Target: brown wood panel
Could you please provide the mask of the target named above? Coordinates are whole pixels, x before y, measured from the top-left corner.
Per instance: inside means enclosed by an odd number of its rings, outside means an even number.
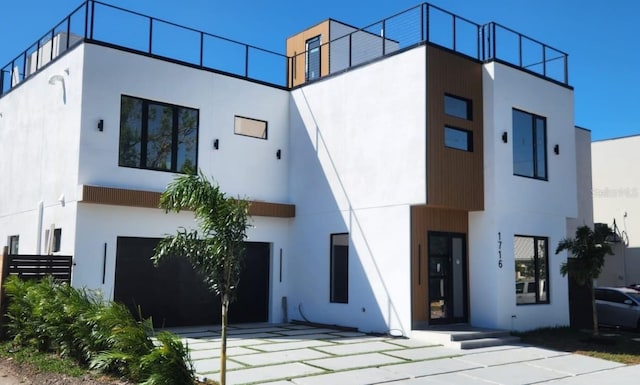
[[[305,83],[306,57],[306,41],[319,35],[321,36],[321,49],[320,53],[321,57],[321,62],[320,75],[324,76],[329,74],[329,30],[330,20],[326,20],[293,36],[289,37],[286,42],[286,53],[288,57],[293,58],[287,76],[287,82],[289,87],[293,87]]]
[[[435,208],[426,206],[413,206],[411,209],[412,274],[412,321],[414,326],[427,324],[428,320],[428,252],[427,235],[429,231],[447,232],[468,234],[468,212],[461,210]]]
[[[83,185],[83,191],[82,202],[88,203],[112,205],[148,208],[158,208],[160,200],[161,193],[157,192],[96,186]],[[255,216],[289,218],[295,217],[295,205],[260,201],[250,201],[249,214]]]
[[[482,73],[481,63],[446,50],[427,45],[427,159],[427,203],[431,206],[459,209],[472,211],[484,209],[483,152]],[[445,125],[471,131],[473,136],[473,151],[469,152],[445,147],[444,142],[444,129]],[[448,94],[471,100],[472,104],[472,120],[466,120],[444,114],[444,94]]]

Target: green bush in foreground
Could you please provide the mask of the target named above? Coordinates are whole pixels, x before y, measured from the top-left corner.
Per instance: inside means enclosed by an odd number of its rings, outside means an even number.
[[[90,291],[76,289],[67,284],[56,282],[50,277],[38,282],[21,280],[16,277],[10,277],[5,284],[5,291],[9,300],[7,308],[8,325],[7,332],[17,346],[34,348],[42,352],[55,352],[62,356],[71,358],[80,364],[108,374],[115,374],[146,385],[185,385],[194,383],[194,370],[186,348],[176,336],[166,332],[158,334],[156,346],[150,336],[153,332],[150,320],[136,321],[127,308],[122,304],[104,301],[100,296]]]

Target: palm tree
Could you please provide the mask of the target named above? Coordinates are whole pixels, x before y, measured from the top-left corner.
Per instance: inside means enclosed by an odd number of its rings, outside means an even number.
[[[604,256],[613,254],[611,247],[605,240],[607,236],[611,233],[611,229],[606,226],[598,226],[593,230],[587,226],[582,226],[577,229],[575,238],[567,238],[562,240],[558,245],[556,251],[556,255],[562,251],[567,250],[572,254],[562,266],[560,271],[563,276],[570,274],[576,281],[579,285],[587,285],[591,295],[593,327],[593,334],[598,337],[599,333],[595,299],[593,281],[599,277],[604,263]]]
[[[175,235],[165,237],[155,249],[152,259],[156,266],[164,259],[174,256],[184,256],[201,276],[209,289],[221,297],[222,329],[222,343],[220,361],[220,385],[226,385],[226,352],[229,303],[234,299],[234,294],[239,281],[245,250],[244,242],[248,225],[248,201],[227,197],[201,173],[198,175],[186,175],[180,176],[170,183],[160,199],[160,207],[169,212],[179,212],[183,210],[192,210],[201,232],[180,228]]]

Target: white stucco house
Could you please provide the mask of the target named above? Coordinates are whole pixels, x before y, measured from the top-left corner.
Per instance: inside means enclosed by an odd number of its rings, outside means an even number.
[[[590,221],[591,194],[581,195],[578,186],[591,180],[577,170],[589,161],[590,133],[573,125],[574,90],[568,83],[567,54],[494,23],[476,24],[425,3],[361,30],[330,19],[287,38],[285,55],[197,32],[171,40],[164,34],[127,39],[110,33],[108,17],[126,16],[117,23],[120,30],[134,29],[125,11],[89,0],[15,60],[0,69],[0,173],[6,182],[0,192],[0,237],[14,254],[73,254],[72,285],[101,290],[106,296],[136,306],[162,326],[216,322],[216,303],[181,259],[155,270],[148,261],[157,240],[180,226],[193,227],[191,214],[169,215],[157,208],[159,194],[177,174],[194,167],[213,177],[227,194],[251,199],[252,226],[248,235],[248,262],[231,322],[280,322],[293,319],[355,327],[364,331],[403,333],[448,323],[517,330],[569,324],[568,287],[559,270],[567,255],[554,255],[555,246],[579,224]],[[146,34],[164,21],[143,17]],[[455,20],[457,35],[448,22],[441,29],[437,20]],[[500,45],[514,39],[525,43]]]
[[[593,204],[595,222],[606,224],[615,231],[611,238],[614,255],[606,257],[604,267],[597,283],[602,286],[624,286],[640,283],[640,174],[636,166],[640,161],[640,155],[637,150],[640,146],[640,135],[630,136],[594,141],[592,145]]]

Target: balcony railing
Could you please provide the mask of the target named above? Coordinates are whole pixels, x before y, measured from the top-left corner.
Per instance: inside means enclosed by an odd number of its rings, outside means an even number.
[[[294,84],[291,77],[295,71],[290,70],[300,58],[292,57],[131,11],[94,0],[87,0],[28,48],[0,69],[0,97],[10,91],[69,49],[83,41],[93,42],[204,69],[213,70],[282,87]],[[426,42],[443,47],[483,62],[495,60],[509,64],[568,86],[568,54],[496,23],[480,25],[435,6],[424,3],[329,42],[322,49],[338,57],[328,61],[330,68],[320,69],[323,75],[337,72]]]

